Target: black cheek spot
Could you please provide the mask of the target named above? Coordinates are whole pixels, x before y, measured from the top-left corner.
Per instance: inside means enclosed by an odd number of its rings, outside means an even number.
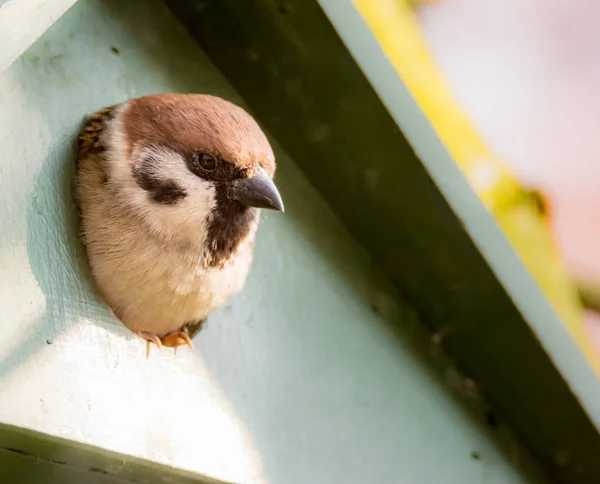
[[[187,196],[186,191],[172,180],[167,181],[157,185],[151,193],[152,199],[157,202],[168,205],[173,205]]]
[[[187,196],[186,191],[172,180],[165,180],[153,175],[146,164],[142,163],[139,167],[134,168],[132,173],[135,180],[138,185],[149,193],[151,199],[156,202],[167,205],[174,205]]]

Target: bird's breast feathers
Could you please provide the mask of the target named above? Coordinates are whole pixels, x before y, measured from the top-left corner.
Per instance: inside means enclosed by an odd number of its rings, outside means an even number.
[[[251,239],[240,246],[236,257],[223,267],[207,267],[202,263],[201,258],[175,251],[166,251],[147,242],[143,248],[136,249],[134,244],[129,249],[103,248],[88,245],[89,257],[93,262],[93,271],[99,287],[117,315],[128,327],[161,334],[180,329],[183,324],[204,319],[214,310],[226,302],[228,298],[242,289],[252,264],[253,255]]]

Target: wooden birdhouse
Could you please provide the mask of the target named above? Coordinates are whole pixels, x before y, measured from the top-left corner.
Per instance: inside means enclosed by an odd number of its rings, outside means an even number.
[[[600,482],[600,389],[594,369],[493,216],[473,188],[382,43],[367,11],[351,0],[80,0],[0,0],[0,483],[129,483],[364,484]],[[242,105],[255,116],[271,140],[278,161],[277,182],[286,205],[285,214],[263,213],[255,262],[245,289],[212,315],[190,349],[152,351],[146,359],[144,343],[117,321],[94,288],[79,233],[73,190],[76,137],[84,115],[130,98],[158,92],[212,93]]]

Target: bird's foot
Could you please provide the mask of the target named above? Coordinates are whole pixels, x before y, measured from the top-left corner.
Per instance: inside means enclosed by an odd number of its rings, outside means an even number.
[[[148,359],[150,351],[150,343],[154,343],[160,351],[162,344],[161,339],[156,335],[150,332],[139,330],[133,330],[134,333],[142,338],[147,341],[147,350],[146,355]]]
[[[168,347],[173,347],[176,354],[178,346],[185,345],[193,349],[193,346],[186,327],[183,330],[175,331],[168,334],[160,338],[163,346]]]
[[[183,328],[185,329],[172,332],[160,337],[153,333],[147,331],[135,330],[133,332],[140,337],[147,341],[147,349],[146,356],[149,357],[151,343],[155,344],[159,350],[164,346],[167,347],[173,347],[176,354],[177,350],[177,346],[186,345],[193,349],[193,346],[187,328]]]

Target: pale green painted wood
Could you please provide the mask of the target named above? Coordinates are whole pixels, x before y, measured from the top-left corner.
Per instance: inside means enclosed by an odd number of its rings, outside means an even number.
[[[154,484],[229,484],[224,481],[201,476],[196,472],[175,468],[147,460],[113,452],[79,442],[0,423],[0,482],[14,484],[115,484],[119,483]]]
[[[0,73],[15,60],[34,42],[62,15],[74,4],[77,0],[0,0]]]
[[[0,258],[0,331],[0,421],[223,479],[248,483],[314,483],[491,484],[543,482],[535,465],[503,429],[486,429],[483,404],[428,338],[410,306],[396,295],[300,172],[275,143],[280,166],[277,177],[286,205],[286,215],[266,213],[259,237],[256,264],[245,291],[211,318],[207,327],[196,339],[196,351],[153,353],[148,361],[144,357],[145,345],[117,324],[92,290],[77,232],[75,215],[69,190],[73,172],[74,136],[83,114],[132,96],[164,91],[209,92],[240,102],[237,95],[159,1],[82,0],[16,62],[0,75]]]

